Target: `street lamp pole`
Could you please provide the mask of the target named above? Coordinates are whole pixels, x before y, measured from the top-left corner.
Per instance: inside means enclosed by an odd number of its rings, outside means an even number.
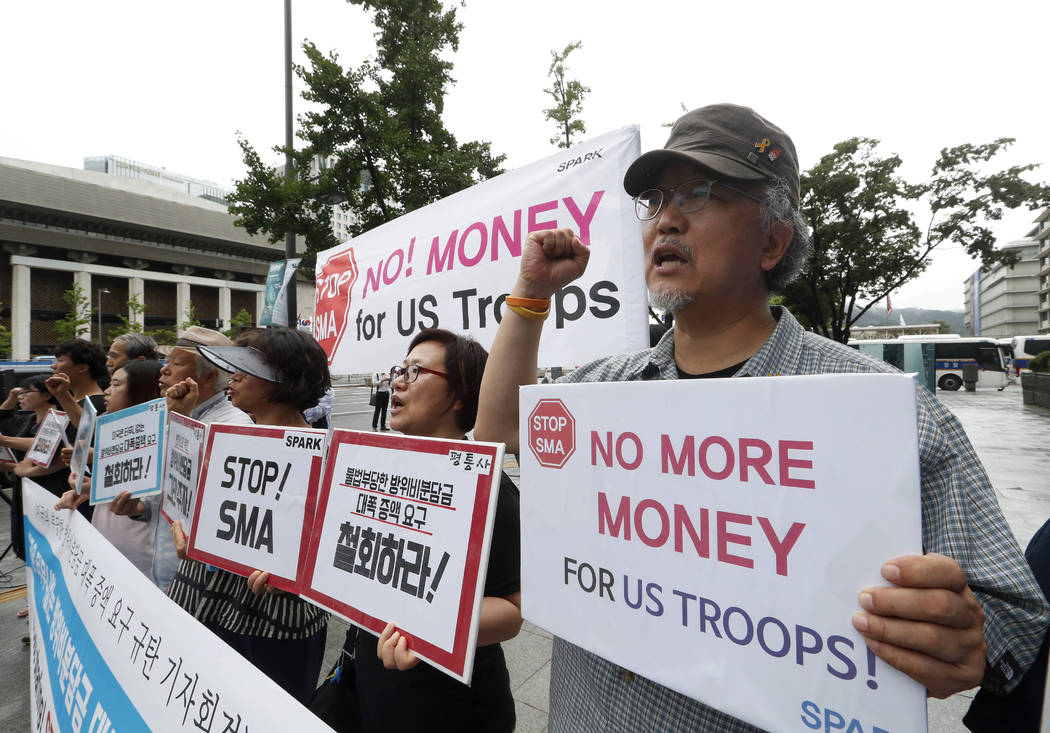
[[[97,291],[97,300],[98,306],[97,310],[98,318],[98,326],[99,344],[103,346],[102,317],[102,311],[101,307],[102,303],[102,294],[108,294],[111,292],[108,288],[99,288]]]
[[[284,0],[284,7],[285,21],[284,25],[285,67],[285,105],[286,149],[285,172],[286,178],[290,178],[294,173],[292,152],[294,139],[293,132],[292,64],[291,21],[291,0]],[[292,328],[298,328],[297,312],[296,283],[297,279],[294,274],[288,283],[286,295],[288,326]],[[295,231],[287,231],[285,245],[285,255],[287,261],[296,257]]]

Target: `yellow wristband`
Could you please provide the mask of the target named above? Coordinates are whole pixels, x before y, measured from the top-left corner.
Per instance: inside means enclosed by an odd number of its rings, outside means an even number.
[[[537,320],[541,321],[546,319],[549,314],[549,309],[539,312],[517,305],[513,305],[508,303],[507,307],[518,315],[530,320]]]
[[[511,296],[507,296],[505,300],[508,305],[513,306],[519,306],[537,312],[542,312],[550,309],[551,298],[539,299]]]

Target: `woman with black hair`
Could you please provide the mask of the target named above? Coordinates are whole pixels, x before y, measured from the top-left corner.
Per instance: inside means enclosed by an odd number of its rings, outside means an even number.
[[[248,579],[189,559],[182,563],[169,590],[168,596],[299,701],[306,702],[312,696],[323,659],[328,613],[295,595],[267,587],[268,574],[255,571]],[[228,389],[232,404],[252,416],[257,424],[301,428],[310,428],[301,412],[316,404],[330,385],[326,354],[313,338],[297,329],[277,328],[242,333],[235,346],[198,347],[202,356],[223,370],[233,372]],[[177,544],[184,545],[185,537],[176,530]]]
[[[91,524],[134,565],[150,578],[154,555],[154,548],[150,540],[149,524],[116,514],[111,507],[98,507],[91,517]],[[159,398],[159,379],[161,367],[158,361],[134,360],[125,363],[114,372],[104,395],[105,412],[112,413]],[[90,493],[85,487],[70,487],[55,508],[75,508],[89,499]],[[71,474],[68,479],[71,483],[75,479]]]
[[[515,711],[505,659],[500,643],[516,636],[521,627],[519,523],[518,488],[502,473],[490,548],[471,687],[420,661],[391,621],[378,639],[364,630],[356,634],[354,666],[361,725],[363,731],[416,731],[420,730],[511,731],[515,726]],[[474,425],[487,352],[476,342],[443,329],[425,329],[414,337],[402,365],[392,367],[391,427],[408,435],[463,440]]]

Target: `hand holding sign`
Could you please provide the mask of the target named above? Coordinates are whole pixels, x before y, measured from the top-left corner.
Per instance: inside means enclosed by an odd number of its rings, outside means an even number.
[[[520,274],[512,294],[519,297],[549,298],[560,289],[578,278],[584,273],[591,252],[575,234],[571,228],[533,232],[528,236],[522,256]]]
[[[900,557],[887,563],[882,570],[883,577],[898,587],[868,587],[860,593],[859,602],[866,612],[854,614],[853,624],[876,655],[927,687],[929,695],[942,699],[980,684],[986,664],[987,646],[983,632],[984,613],[967,584],[964,572],[954,559],[934,553],[923,556]]]
[[[385,668],[406,671],[413,668],[419,663],[419,659],[407,646],[407,639],[396,628],[393,621],[389,621],[381,634],[377,646],[377,657],[382,661]]]
[[[132,497],[130,491],[121,491],[112,501],[110,505],[111,510],[114,514],[133,517],[140,516],[145,512],[145,505],[140,499]]]
[[[91,478],[86,476],[81,479],[81,483],[79,487],[76,482],[76,478],[74,474],[70,474],[67,480],[70,489],[62,494],[59,501],[55,504],[54,509],[75,509],[90,498],[90,492]]]

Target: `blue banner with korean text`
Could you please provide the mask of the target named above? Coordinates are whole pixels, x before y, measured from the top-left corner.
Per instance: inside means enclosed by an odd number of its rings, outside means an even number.
[[[23,485],[26,534],[28,599],[30,604],[30,674],[32,731],[114,732],[118,730],[245,732],[266,730],[327,731],[327,727],[291,697],[167,598],[76,511],[53,509],[54,496],[28,479]]]

